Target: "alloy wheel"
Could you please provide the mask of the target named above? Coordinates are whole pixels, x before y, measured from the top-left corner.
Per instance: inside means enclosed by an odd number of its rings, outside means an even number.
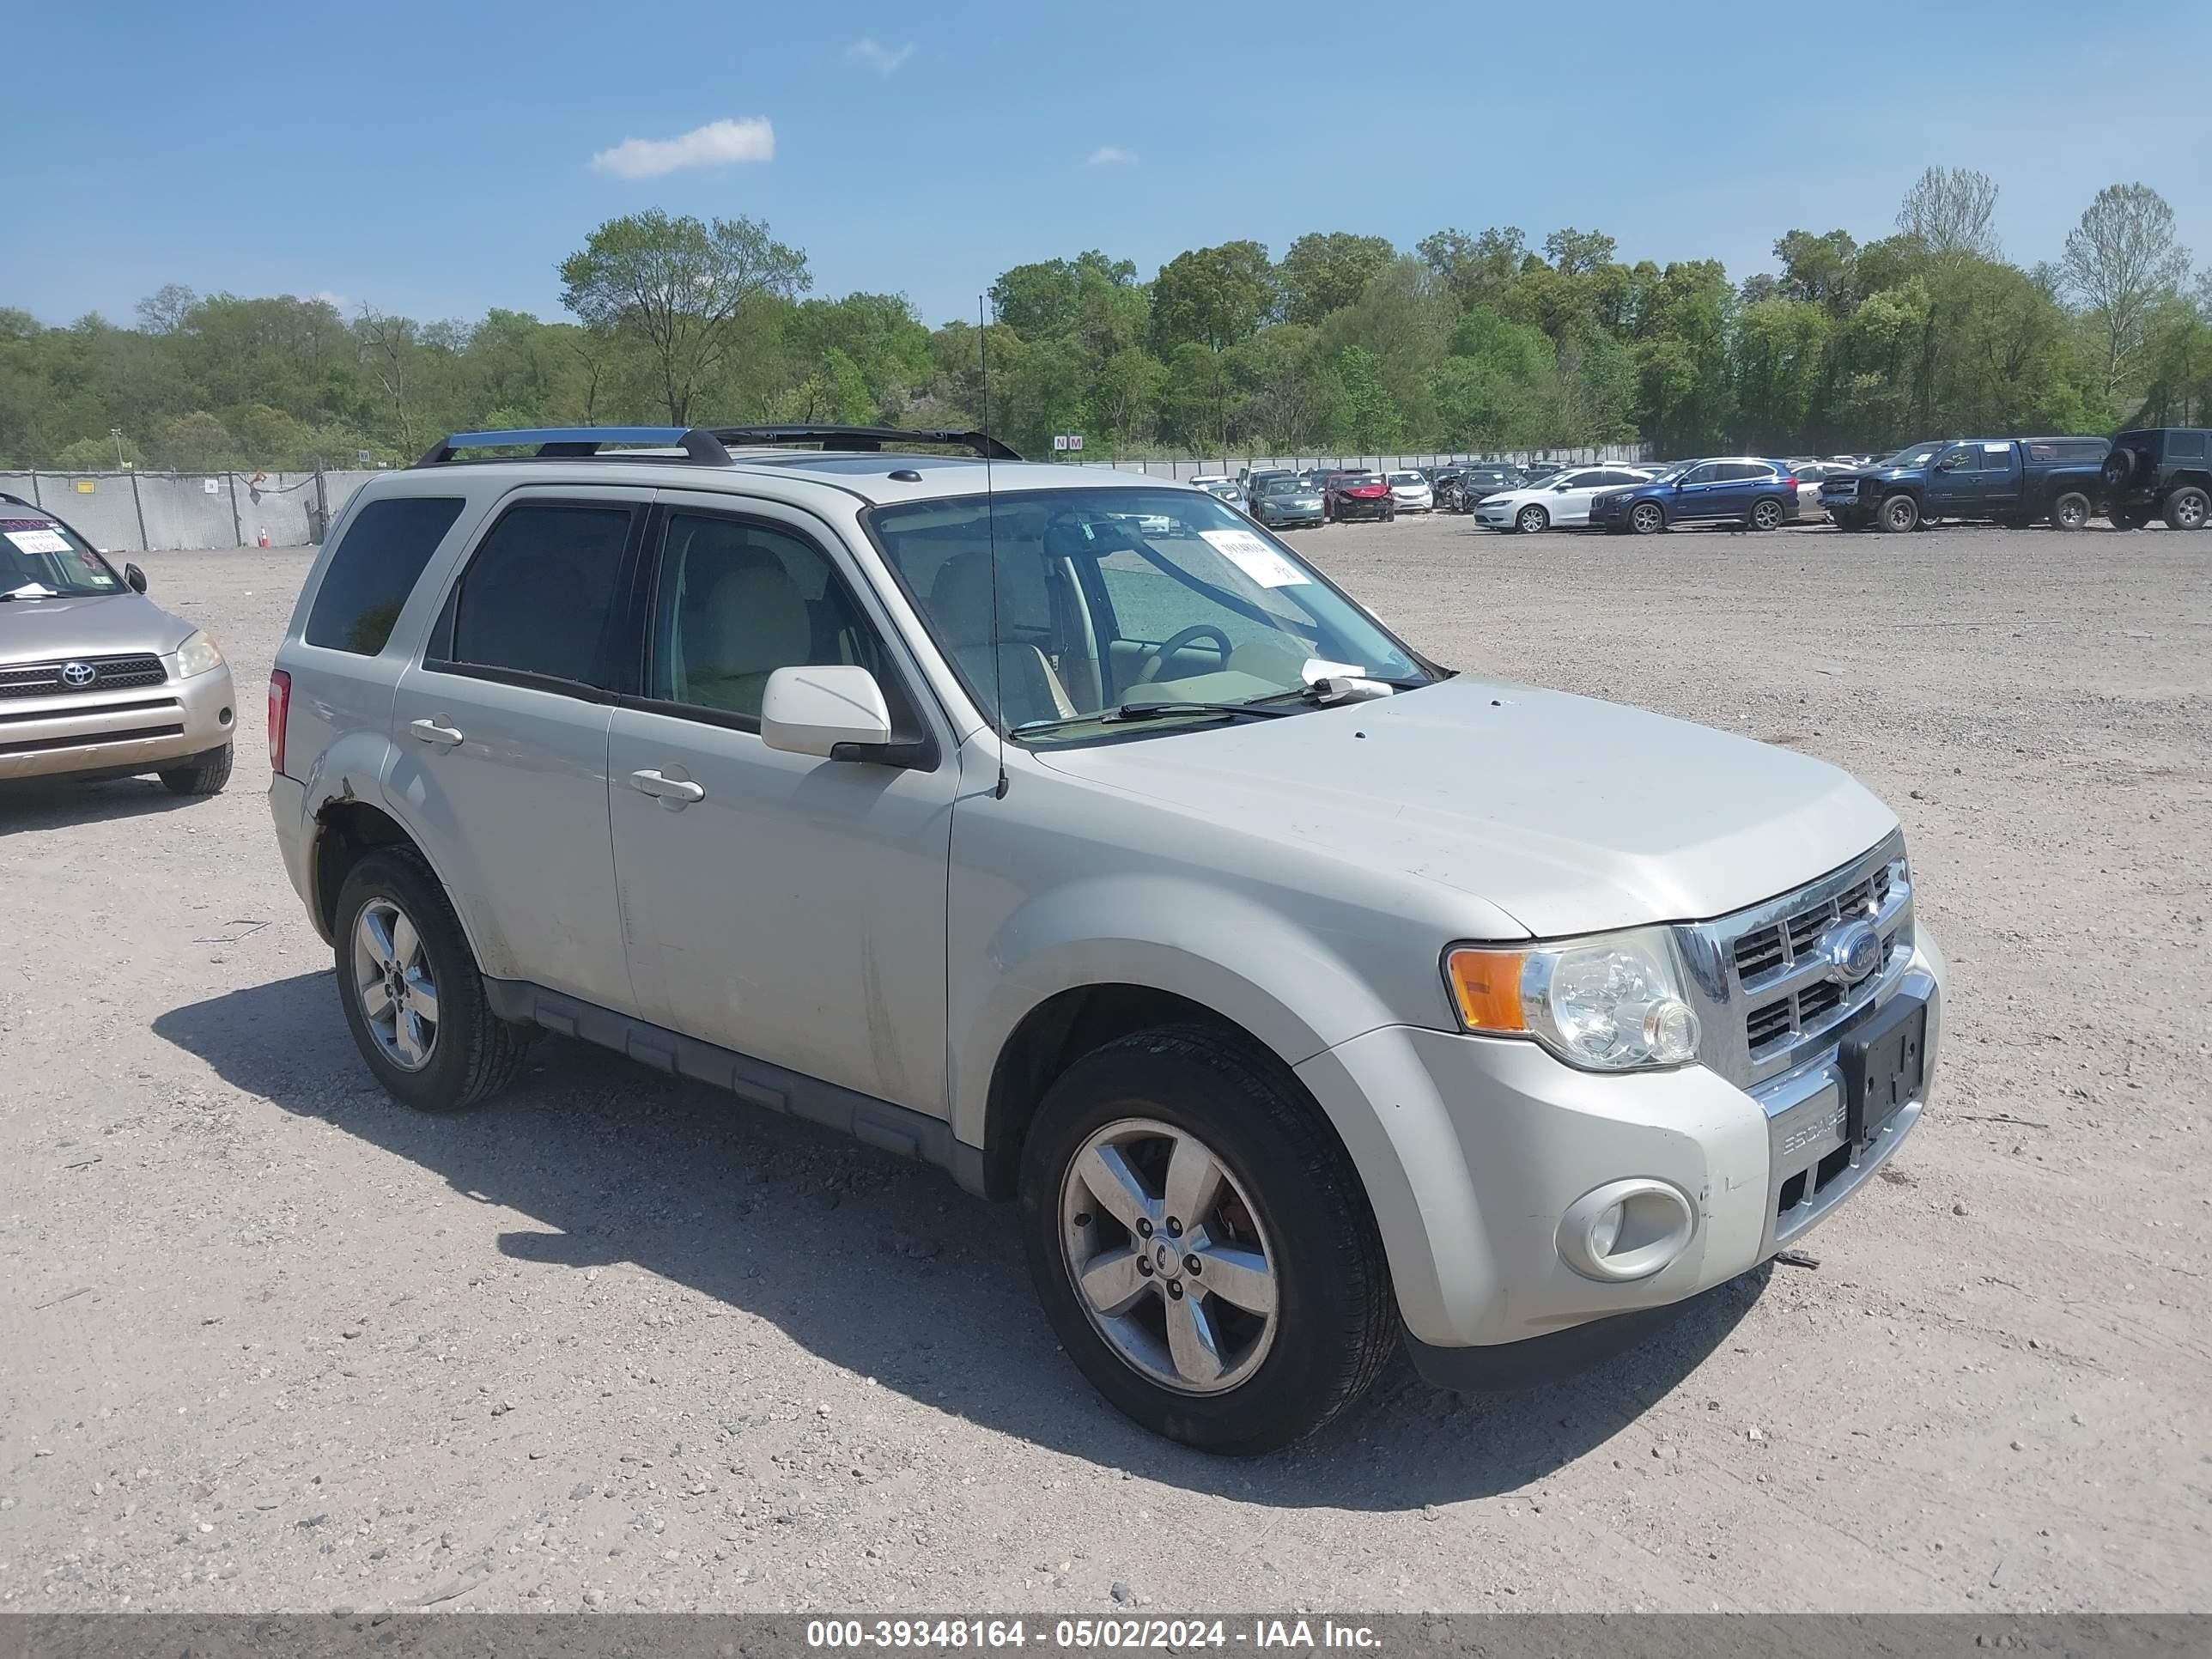
[[[1216,1152],[1188,1132],[1149,1118],[1111,1121],[1088,1137],[1070,1164],[1062,1182],[1060,1228],[1064,1264],[1086,1317],[1125,1364],[1162,1388],[1192,1395],[1219,1394],[1244,1382],[1267,1358],[1279,1325],[1276,1257],[1241,1184]]]
[[[438,1036],[438,992],[419,932],[398,904],[388,897],[377,896],[363,906],[357,915],[353,933],[353,959],[356,988],[367,1028],[384,1058],[404,1071],[417,1072],[429,1062]]]

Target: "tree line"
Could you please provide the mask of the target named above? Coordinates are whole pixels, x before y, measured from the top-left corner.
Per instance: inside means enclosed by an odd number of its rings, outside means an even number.
[[[495,308],[477,322],[420,321],[360,305],[163,289],[140,302],[133,327],[91,315],[58,328],[0,307],[0,466],[213,468],[404,462],[449,430],[531,425],[830,422],[989,428],[1030,454],[1060,432],[1084,433],[1091,456],[1523,449],[1645,440],[1663,455],[1877,449],[1924,435],[2109,430],[2126,420],[2202,423],[2212,398],[2212,276],[2192,272],[2166,203],[2142,184],[2112,185],[2084,210],[2057,262],[2024,268],[2006,259],[1992,230],[1997,186],[1980,173],[1931,167],[1905,198],[1892,234],[1863,244],[1844,231],[1787,230],[1772,246],[1778,270],[1733,283],[1718,260],[1626,263],[1605,233],[1560,228],[1534,246],[1517,227],[1441,230],[1402,250],[1381,236],[1314,231],[1281,253],[1246,240],[1179,252],[1146,282],[1132,262],[1097,251],[1013,266],[990,285],[988,319],[929,325],[896,294],[814,297],[805,256],[749,218],[704,221],[650,211],[606,222],[558,267],[568,321]]]

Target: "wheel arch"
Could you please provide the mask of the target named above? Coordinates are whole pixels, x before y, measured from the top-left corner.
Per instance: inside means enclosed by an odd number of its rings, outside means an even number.
[[[486,945],[466,899],[416,823],[410,821],[401,803],[392,800],[379,782],[383,745],[348,754],[341,744],[319,759],[307,779],[306,817],[307,890],[311,921],[326,943],[335,939],[337,901],[348,873],[368,854],[388,847],[404,847],[420,859],[446,891],[480,969],[489,972]]]

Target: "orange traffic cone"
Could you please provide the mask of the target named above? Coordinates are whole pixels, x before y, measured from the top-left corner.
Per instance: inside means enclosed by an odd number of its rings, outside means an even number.
[[[265,526],[258,527],[258,545],[261,548],[268,548],[270,544],[268,532]]]

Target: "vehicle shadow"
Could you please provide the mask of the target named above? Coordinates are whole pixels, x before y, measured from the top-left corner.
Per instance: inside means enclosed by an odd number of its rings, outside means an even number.
[[[201,803],[193,798],[174,795],[151,775],[89,782],[70,777],[0,781],[0,836],[22,830],[75,826],[184,809]]]
[[[1642,1346],[1548,1389],[1464,1397],[1429,1389],[1401,1358],[1368,1402],[1304,1444],[1256,1461],[1214,1458],[1157,1439],[1106,1407],[1055,1346],[1032,1292],[1011,1209],[969,1196],[942,1175],[580,1043],[546,1037],[515,1090],[482,1111],[444,1118],[407,1112],[376,1087],[353,1048],[327,971],[250,988],[169,1010],[153,1023],[158,1036],[206,1062],[234,1087],[434,1170],[458,1192],[532,1216],[544,1230],[504,1234],[499,1248],[514,1259],[582,1268],[625,1261],[771,1322],[817,1356],[985,1427],[1164,1483],[1267,1505],[1395,1510],[1526,1487],[1618,1436],[1721,1344],[1764,1288],[1763,1273],[1711,1291]]]

